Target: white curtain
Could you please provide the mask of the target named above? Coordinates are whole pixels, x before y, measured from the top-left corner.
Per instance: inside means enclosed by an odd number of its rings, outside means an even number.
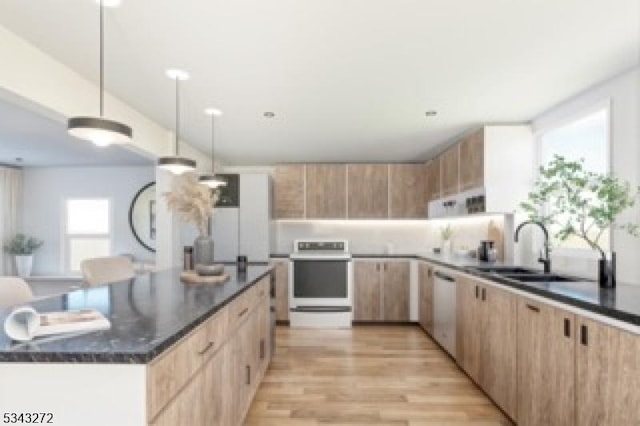
[[[18,169],[0,166],[0,241],[3,247],[18,231],[20,223],[22,199],[22,171]],[[2,248],[2,255],[0,263],[0,276],[13,274],[14,269],[13,260]]]

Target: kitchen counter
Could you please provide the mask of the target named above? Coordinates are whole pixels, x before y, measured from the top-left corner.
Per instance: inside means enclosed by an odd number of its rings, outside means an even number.
[[[180,269],[166,270],[140,275],[130,282],[123,282],[87,289],[82,289],[31,303],[38,312],[60,311],[93,308],[102,312],[111,322],[111,330],[87,333],[79,336],[46,338],[37,342],[21,343],[12,342],[0,329],[0,362],[39,363],[102,363],[141,364],[148,363],[269,273],[273,267],[266,265],[248,265],[247,274],[239,275],[234,266],[224,267],[230,278],[226,283],[218,285],[187,285],[180,281]],[[8,311],[0,311],[0,324],[4,324]]]
[[[618,282],[615,289],[601,289],[596,281],[582,280],[574,282],[545,282],[523,283],[508,279],[495,274],[491,274],[474,271],[473,267],[504,266],[515,266],[510,264],[480,262],[474,259],[466,258],[448,257],[434,254],[424,253],[414,257],[450,268],[518,290],[579,308],[600,315],[636,326],[640,326],[640,286]]]

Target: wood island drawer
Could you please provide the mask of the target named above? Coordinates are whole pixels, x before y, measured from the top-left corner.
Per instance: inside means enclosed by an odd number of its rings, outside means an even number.
[[[228,309],[225,307],[218,312],[211,318],[205,322],[204,326],[206,329],[206,337],[205,348],[208,348],[204,354],[206,359],[210,358],[216,351],[222,347],[227,339],[228,335],[227,327],[228,323]]]
[[[205,353],[209,353],[207,336],[208,330],[207,326],[200,325],[195,330],[168,349],[166,354],[151,363],[148,368],[148,405],[149,419],[154,418],[161,409],[172,399],[197,371],[202,365]]]
[[[252,302],[253,296],[251,292],[251,288],[240,295],[228,305],[227,310],[228,310],[227,329],[227,333],[233,333],[238,326],[247,318],[252,307]]]

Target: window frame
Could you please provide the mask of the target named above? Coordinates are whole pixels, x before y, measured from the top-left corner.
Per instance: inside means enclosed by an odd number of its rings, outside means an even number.
[[[536,163],[536,179],[539,179],[539,167],[542,166],[543,150],[543,137],[550,132],[566,126],[590,115],[604,110],[606,119],[607,132],[605,132],[606,138],[606,161],[607,173],[611,173],[613,169],[613,151],[612,140],[613,136],[612,115],[612,101],[610,97],[593,102],[588,105],[573,109],[569,112],[548,121],[534,131]],[[585,259],[592,259],[599,258],[599,254],[596,251],[589,248],[579,248],[553,247],[552,254],[558,256]],[[609,233],[609,245],[604,250],[611,252],[614,246],[614,232],[610,226]],[[538,236],[533,238],[534,243],[539,246],[543,244],[542,236]]]
[[[112,253],[114,237],[114,226],[113,201],[111,197],[102,197],[98,196],[92,197],[78,197],[70,196],[63,198],[62,203],[61,232],[62,230],[61,247],[61,252],[64,254],[61,256],[62,270],[66,274],[73,276],[81,276],[82,272],[81,270],[76,271],[71,269],[70,263],[71,249],[71,239],[83,239],[104,238],[108,239],[108,254]],[[68,231],[68,201],[89,201],[91,200],[106,200],[108,204],[108,211],[107,215],[108,223],[108,234],[97,233],[95,234],[86,233],[70,234]]]

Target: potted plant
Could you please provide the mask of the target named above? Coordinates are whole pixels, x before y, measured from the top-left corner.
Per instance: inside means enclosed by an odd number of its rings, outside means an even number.
[[[179,215],[179,217],[183,222],[190,223],[196,226],[199,232],[199,235],[194,242],[193,251],[193,264],[212,265],[214,256],[214,244],[209,231],[209,220],[213,217],[214,211],[214,206],[217,201],[219,196],[219,192],[199,183],[197,176],[193,174],[185,174],[176,179],[174,190],[163,194],[167,202],[168,208]]]
[[[585,170],[583,161],[568,161],[564,157],[556,155],[548,165],[540,168],[540,176],[535,184],[534,191],[530,193],[526,202],[520,204],[530,219],[552,226],[557,239],[564,241],[573,236],[585,241],[588,246],[599,253],[599,281],[601,287],[615,287],[615,253],[608,259],[606,250],[602,245],[601,238],[606,230],[621,229],[634,236],[640,236],[640,228],[638,224],[617,222],[618,215],[633,206],[640,195],[640,188],[632,188],[628,182],[623,182],[613,175],[596,173]]]
[[[14,256],[15,263],[18,276],[23,277],[30,277],[33,263],[33,254],[44,242],[33,237],[26,236],[25,234],[19,233],[4,246],[6,252]]]

